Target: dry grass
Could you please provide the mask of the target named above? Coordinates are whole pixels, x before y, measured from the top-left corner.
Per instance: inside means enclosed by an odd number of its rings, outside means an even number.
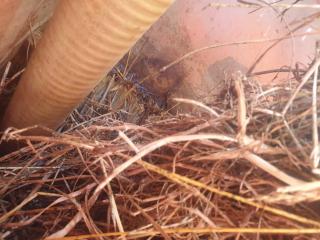
[[[317,136],[319,121],[317,105],[319,101],[318,79],[311,76],[317,71],[320,60],[316,60],[300,83],[290,91],[286,85],[258,91],[243,75],[233,75],[235,94],[227,108],[221,108],[224,99],[210,106],[184,99],[175,99],[182,104],[191,104],[198,107],[199,113],[172,115],[158,108],[149,110],[156,105],[150,96],[146,97],[143,91],[128,83],[126,71],[114,71],[79,108],[75,110],[60,128],[60,133],[56,132],[47,137],[23,135],[24,130],[9,129],[2,137],[1,141],[18,140],[25,143],[25,147],[1,158],[0,207],[0,220],[2,239],[42,239],[255,239],[297,239],[303,236],[307,239],[317,239],[320,235],[320,218],[318,206],[320,186],[317,175],[319,158]]]

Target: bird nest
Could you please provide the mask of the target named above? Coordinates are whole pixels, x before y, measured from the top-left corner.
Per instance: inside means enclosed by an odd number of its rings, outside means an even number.
[[[1,138],[3,145],[8,141],[18,141],[24,145],[21,149],[1,157],[0,180],[0,225],[2,239],[186,239],[278,239],[281,235],[293,239],[317,239],[320,235],[319,194],[320,184],[318,175],[319,147],[318,138],[319,112],[318,68],[320,61],[316,59],[312,65],[302,73],[300,82],[294,81],[289,85],[281,85],[266,89],[258,86],[239,74],[233,74],[228,91],[228,99],[222,96],[210,105],[188,99],[173,99],[178,104],[190,105],[197,110],[192,113],[172,113],[157,106],[152,96],[146,96],[142,90],[126,81],[120,71],[114,71],[108,75],[92,94],[71,114],[56,132],[48,131],[48,136],[29,136],[24,133],[29,129],[8,129]]]

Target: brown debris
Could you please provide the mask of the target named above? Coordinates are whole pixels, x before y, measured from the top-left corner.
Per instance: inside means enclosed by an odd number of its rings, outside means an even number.
[[[19,140],[26,143],[24,148],[0,158],[1,215],[0,220],[2,239],[24,239],[26,235],[30,239],[125,239],[149,238],[180,239],[234,239],[238,237],[246,239],[274,239],[286,235],[293,237],[305,235],[310,239],[319,235],[320,217],[317,212],[316,204],[319,200],[319,190],[316,179],[312,158],[306,159],[312,152],[312,114],[312,80],[307,82],[296,91],[294,100],[286,85],[259,91],[251,85],[245,77],[238,75],[233,76],[236,95],[230,99],[235,102],[225,109],[219,107],[219,103],[208,106],[194,100],[176,99],[177,104],[190,104],[199,110],[193,114],[173,115],[158,107],[151,111],[149,107],[157,105],[151,97],[147,98],[133,85],[128,85],[123,75],[121,80],[120,72],[116,71],[105,79],[92,95],[72,113],[56,133],[46,137],[25,135],[23,130],[8,129],[0,141]],[[138,119],[145,113],[143,121]]]

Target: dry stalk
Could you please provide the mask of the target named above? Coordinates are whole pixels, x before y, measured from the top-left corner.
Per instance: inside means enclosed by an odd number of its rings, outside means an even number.
[[[27,136],[28,129],[17,130],[13,129],[6,131],[1,141],[19,140],[27,144],[23,148],[0,158],[0,187],[1,191],[0,210],[0,225],[2,237],[21,239],[26,232],[33,239],[96,239],[112,238],[133,239],[142,238],[193,239],[214,237],[218,239],[255,239],[259,237],[271,239],[286,235],[316,239],[319,234],[320,216],[309,203],[319,200],[319,184],[312,172],[313,166],[304,159],[310,157],[315,146],[314,122],[316,111],[315,81],[305,83],[292,99],[289,90],[296,87],[278,86],[268,89],[255,88],[239,76],[234,76],[237,98],[233,98],[236,104],[225,110],[213,102],[211,108],[198,101],[181,100],[204,110],[205,114],[172,115],[166,112],[157,116],[149,116],[144,125],[126,123],[121,116],[128,110],[133,95],[120,102],[126,108],[118,111],[110,110],[112,102],[117,97],[123,98],[119,91],[124,88],[116,84],[116,79],[125,78],[130,68],[128,59],[123,72],[117,71],[115,76],[110,76],[114,81],[108,82],[75,111],[62,125],[58,133],[48,130],[48,137]],[[176,61],[172,66],[192,55],[210,48],[208,47],[190,53]],[[291,98],[286,114],[284,123],[282,112]],[[310,69],[297,71],[301,73],[311,74]],[[248,94],[247,87],[254,91]],[[159,70],[165,71],[166,67]]]

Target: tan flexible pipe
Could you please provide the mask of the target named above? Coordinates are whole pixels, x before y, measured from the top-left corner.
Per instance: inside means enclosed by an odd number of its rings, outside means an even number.
[[[34,53],[7,109],[2,122],[1,128],[14,127],[21,128],[34,125],[42,125],[53,129],[57,127],[77,104],[88,95],[98,82],[116,63],[129,49],[136,41],[167,8],[173,0],[60,0],[53,17],[49,23]]]

